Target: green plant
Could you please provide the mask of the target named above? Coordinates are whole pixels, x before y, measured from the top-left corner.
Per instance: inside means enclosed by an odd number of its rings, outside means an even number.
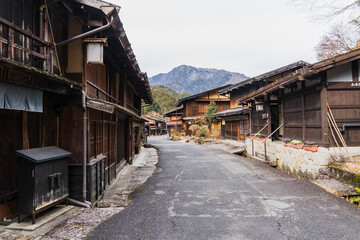
[[[205,126],[201,126],[198,133],[200,135],[198,136],[204,135],[204,137],[207,131],[207,128]]]
[[[315,144],[315,142],[308,141],[304,141],[304,145],[307,146],[314,146]]]
[[[295,144],[293,145],[298,145],[303,144],[303,142],[299,140],[293,140],[289,143]]]
[[[285,143],[288,143],[292,140],[289,138],[284,138],[281,140]]]
[[[205,114],[204,119],[208,125],[209,126],[214,123],[218,121],[216,120],[218,119],[211,117],[210,116],[218,111],[217,107],[215,102],[211,101],[213,102],[210,102],[207,113]]]
[[[352,203],[359,205],[360,201],[360,196],[351,196],[350,198],[349,196],[349,201]]]

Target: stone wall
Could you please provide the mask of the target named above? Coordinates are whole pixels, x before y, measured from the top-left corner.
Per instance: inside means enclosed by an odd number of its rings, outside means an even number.
[[[295,149],[291,147],[285,147],[281,141],[275,141],[267,140],[266,143],[267,154],[267,158],[271,166],[275,166],[280,169],[292,174],[308,179],[317,179],[326,177],[328,169],[328,165],[334,162],[334,157],[330,154],[332,153],[325,148],[319,147],[318,152],[312,152],[301,149]],[[260,141],[254,140],[254,150],[255,156],[259,157],[264,159],[264,144]],[[252,144],[250,139],[245,139],[246,150],[246,154],[251,158],[253,154],[252,148]]]

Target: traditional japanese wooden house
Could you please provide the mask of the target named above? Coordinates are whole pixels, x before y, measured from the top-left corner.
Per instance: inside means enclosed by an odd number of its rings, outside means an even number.
[[[220,111],[211,116],[221,119],[221,135],[223,139],[244,140],[246,136],[251,133],[255,133],[263,128],[264,128],[262,132],[266,135],[270,134],[273,129],[277,128],[282,119],[276,118],[279,113],[279,105],[274,103],[276,103],[278,99],[273,96],[271,98],[272,103],[268,106],[264,106],[262,98],[256,99],[256,101],[245,102],[245,103],[239,101],[242,97],[272,83],[276,82],[280,79],[287,76],[292,76],[293,72],[309,64],[303,61],[299,61],[268,72],[246,80],[219,91],[219,95],[230,94],[230,105],[231,109]],[[270,108],[273,113],[273,121],[266,127],[268,120],[268,109],[270,112]]]
[[[147,120],[149,121],[146,124],[145,122],[145,127],[147,128],[149,135],[149,136],[154,135],[161,135],[166,134],[166,123],[165,119],[153,116],[147,116],[147,115],[142,117]]]
[[[184,130],[183,125],[182,117],[183,113],[183,107],[180,107],[176,108],[163,114],[164,117],[166,121],[167,132],[170,134],[177,132],[181,133]]]
[[[276,81],[247,94],[241,96],[238,100],[238,104],[247,104],[251,103],[253,107],[252,111],[256,111],[256,106],[262,105],[261,109],[258,108],[259,115],[263,115],[267,117],[270,126],[278,126],[283,123],[281,134],[283,137],[300,140],[313,141],[319,145],[329,147],[334,140],[330,131],[330,127],[328,121],[328,104],[331,109],[338,127],[342,134],[348,146],[359,146],[360,140],[360,91],[359,70],[360,48],[347,53],[304,67],[278,79]],[[262,124],[258,124],[258,118],[253,118],[253,132],[259,131]]]
[[[148,103],[153,102],[146,74],[141,72],[124,30],[118,14],[120,7],[101,1],[93,0],[46,1],[40,0],[26,1],[22,0],[0,1],[0,126],[2,134],[0,140],[0,218],[17,213],[17,166],[15,150],[51,146],[56,146],[73,153],[69,159],[69,177],[70,197],[83,201],[96,202],[101,196],[105,188],[124,164],[131,163],[140,132],[141,112],[141,99]]]
[[[215,102],[217,107],[218,111],[222,111],[230,108],[230,94],[221,95],[217,92],[223,89],[230,87],[232,85],[227,85],[217,88],[213,89],[186,97],[179,100],[176,104],[177,107],[183,106],[183,112],[181,120],[184,122],[184,128],[187,134],[191,134],[188,130],[189,126],[193,123],[195,119],[202,119],[207,112],[210,102]]]

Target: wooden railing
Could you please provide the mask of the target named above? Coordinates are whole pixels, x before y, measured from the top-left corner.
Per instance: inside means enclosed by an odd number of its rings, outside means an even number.
[[[53,45],[41,39],[29,31],[25,30],[18,26],[10,22],[5,19],[0,17],[0,56],[34,67],[44,70],[50,71],[52,68],[52,53]],[[7,47],[3,47],[4,44]]]
[[[100,94],[103,94],[104,95],[106,99],[105,100],[113,103],[120,104],[120,102],[115,98],[105,91],[103,90],[99,87],[93,83],[91,81],[87,80],[87,84],[93,88],[95,89],[96,93],[96,95],[95,93],[97,99],[100,99]]]
[[[127,103],[127,108],[131,109],[133,111],[138,114],[140,114],[140,111],[136,108],[128,104]]]

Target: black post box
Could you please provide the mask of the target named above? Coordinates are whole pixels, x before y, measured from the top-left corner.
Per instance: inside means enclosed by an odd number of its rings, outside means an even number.
[[[63,201],[67,200],[69,194],[68,181],[68,157],[71,156],[71,153],[59,148],[52,146],[49,147],[29,149],[16,151],[18,157],[18,172],[19,210],[19,214],[18,221],[21,222],[21,216],[25,215],[25,217],[31,215],[33,224],[35,223],[35,216],[40,212]]]

